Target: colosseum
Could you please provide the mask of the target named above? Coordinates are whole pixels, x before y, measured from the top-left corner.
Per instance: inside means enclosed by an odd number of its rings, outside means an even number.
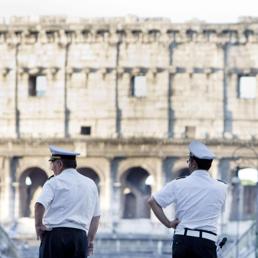
[[[188,172],[186,161],[188,152],[187,146],[192,139],[198,139],[209,145],[216,155],[211,172],[214,177],[226,181],[229,185],[229,198],[220,222],[220,233],[227,233],[233,230],[229,226],[255,219],[255,184],[238,184],[236,179],[240,170],[258,168],[258,20],[250,18],[233,24],[211,24],[195,21],[178,24],[166,19],[142,19],[135,17],[104,19],[73,19],[65,17],[42,17],[36,18],[14,17],[7,22],[2,20],[0,24],[0,177],[0,222],[16,240],[36,245],[33,224],[33,207],[44,183],[51,174],[48,161],[49,155],[48,145],[52,144],[79,152],[78,169],[83,175],[91,177],[97,184],[101,200],[102,220],[98,236],[99,245],[104,249],[111,244],[117,252],[126,250],[127,254],[136,250],[138,257],[169,257],[171,232],[161,226],[151,213],[146,201],[150,194],[158,190],[167,182]],[[95,257],[110,257],[99,250]],[[166,211],[172,218],[174,214],[173,207]],[[127,244],[134,239],[134,247]],[[36,258],[32,255],[25,258]]]

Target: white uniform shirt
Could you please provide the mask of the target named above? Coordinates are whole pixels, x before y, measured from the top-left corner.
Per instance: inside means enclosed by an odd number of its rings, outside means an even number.
[[[66,169],[60,174],[52,178],[45,183],[41,194],[37,201],[37,202],[42,204],[45,208],[45,213],[43,219],[43,223],[47,228],[63,227],[76,228],[88,231],[92,217],[100,215],[100,211],[97,186],[94,181],[80,174],[74,169]]]
[[[175,202],[176,210],[176,218],[178,218],[180,222],[176,229],[179,230],[186,228],[207,230],[216,233],[217,231],[217,223],[225,202],[227,189],[227,185],[212,178],[208,172],[204,170],[195,170],[192,174],[185,178],[174,180],[169,183],[160,191],[153,195],[154,198],[161,207],[164,208],[170,204]]]

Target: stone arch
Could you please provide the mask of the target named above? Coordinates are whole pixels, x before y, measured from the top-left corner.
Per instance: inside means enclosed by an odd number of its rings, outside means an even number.
[[[117,172],[116,178],[117,182],[120,182],[121,178],[122,178],[124,173],[128,170],[133,167],[140,167],[145,170],[149,172],[148,173],[154,177],[154,181],[156,182],[157,176],[157,172],[155,168],[155,162],[153,158],[151,161],[149,161],[145,159],[130,159],[123,161],[119,166]]]
[[[253,167],[258,168],[258,154],[254,148],[250,146],[240,146],[234,150],[232,155],[235,166],[242,167]]]
[[[89,167],[79,167],[77,170],[79,173],[87,177],[88,177],[94,181],[97,187],[99,192],[100,192],[100,180],[101,182],[99,174],[93,169]]]
[[[121,177],[120,181],[121,183],[121,196],[122,218],[129,219],[146,218],[150,218],[150,209],[147,203],[147,201],[151,194],[151,186],[146,184],[146,181],[150,174],[148,171],[143,168],[138,166],[139,167],[132,167],[126,170]]]
[[[98,175],[100,182],[101,183],[99,183],[101,187],[99,188],[102,188],[103,184],[104,184],[110,180],[110,176],[108,172],[109,167],[109,163],[108,160],[104,159],[88,158],[86,159],[84,159],[80,160],[80,164],[77,166],[77,170],[81,168],[88,168],[94,170],[97,175]]]
[[[40,191],[42,187],[46,181],[48,177],[46,172],[40,168],[38,167],[32,167],[28,168],[22,172],[19,178],[19,198],[20,196],[19,205],[19,216],[22,217],[31,217],[34,215],[34,211],[33,207],[36,200],[40,193]]]
[[[44,171],[48,177],[52,175],[53,175],[53,173],[50,169],[49,161],[49,157],[40,158],[38,157],[21,157],[23,158],[19,159],[18,165],[16,173],[17,182],[21,176],[22,176],[23,172],[29,168],[36,167]]]

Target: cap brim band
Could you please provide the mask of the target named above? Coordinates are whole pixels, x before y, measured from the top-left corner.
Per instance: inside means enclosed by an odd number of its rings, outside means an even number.
[[[49,161],[51,161],[60,160],[61,158],[62,157],[53,156],[51,157],[50,157]]]
[[[49,161],[61,160],[62,159],[75,160],[76,158],[76,156],[64,155],[54,155],[50,157]]]

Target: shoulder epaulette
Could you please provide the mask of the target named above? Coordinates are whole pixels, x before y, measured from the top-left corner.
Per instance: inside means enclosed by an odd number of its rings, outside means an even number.
[[[182,177],[177,177],[176,180],[186,178],[186,176],[180,176]]]
[[[218,179],[216,180],[225,184],[226,184],[228,183],[220,179]]]
[[[48,181],[49,180],[54,177],[54,175],[50,175],[52,176],[48,177]]]

